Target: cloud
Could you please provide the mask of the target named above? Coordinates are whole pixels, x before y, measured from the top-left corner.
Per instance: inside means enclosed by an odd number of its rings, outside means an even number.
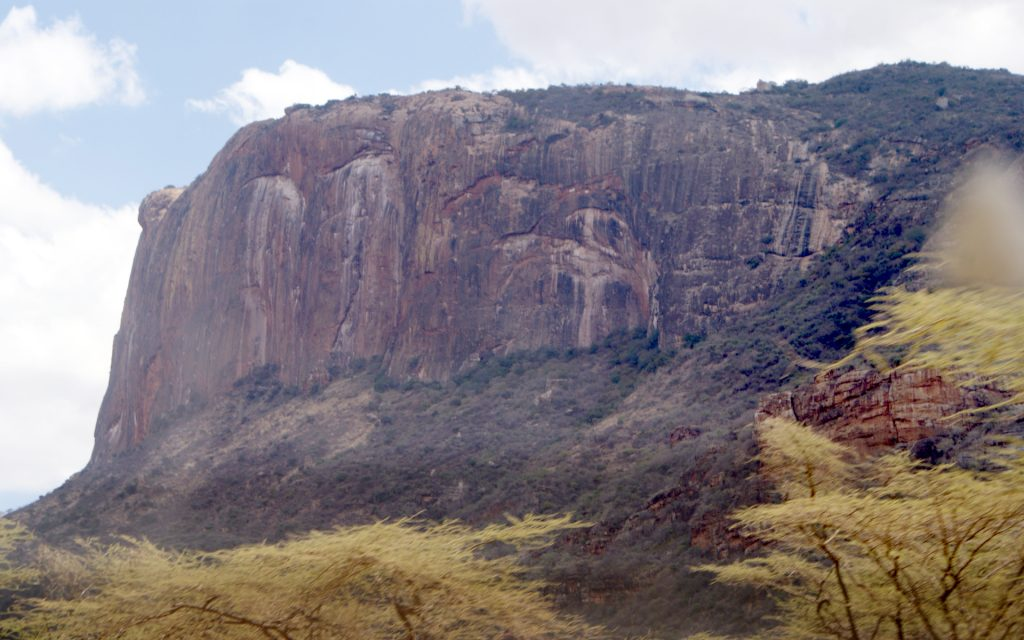
[[[38,495],[53,488],[87,462],[92,446],[92,428],[107,381],[113,335],[118,325],[139,228],[134,207],[109,208],[85,204],[62,196],[21,166],[0,141],[0,310],[0,426],[3,442],[0,452],[0,488],[9,495]]]
[[[146,98],[135,68],[135,47],[117,38],[103,44],[87,32],[77,18],[57,21],[46,29],[39,26],[34,8],[30,6],[22,8],[12,7],[0,25],[0,112],[20,116],[41,111],[59,111],[95,103],[112,102],[136,106]]]
[[[472,91],[485,92],[513,89],[544,88],[553,83],[543,74],[534,70],[523,67],[496,67],[488,72],[475,74],[455,76],[445,80],[437,79],[426,80],[412,87],[410,93],[451,88],[458,86]]]
[[[324,71],[303,65],[292,60],[286,60],[276,73],[269,72],[254,68],[244,70],[241,79],[221,91],[214,98],[202,100],[194,99],[186,101],[190,107],[200,111],[226,114],[235,124],[242,125],[257,120],[283,116],[286,107],[299,103],[320,104],[332,99],[344,99],[356,93],[351,86],[335,83]]]
[[[542,78],[551,83],[627,82],[734,91],[754,86],[758,79],[781,81],[798,78],[817,81],[845,71],[906,59],[980,67],[1005,67],[1024,72],[1024,60],[1019,53],[1019,37],[1024,29],[1024,4],[993,0],[958,1],[954,0],[862,0],[856,3],[845,0],[754,2],[742,0],[633,0],[629,3],[613,0],[462,0],[467,21],[487,20],[512,55],[522,63],[521,78]],[[506,70],[495,69],[490,81],[481,75],[477,80],[481,87],[510,77]]]

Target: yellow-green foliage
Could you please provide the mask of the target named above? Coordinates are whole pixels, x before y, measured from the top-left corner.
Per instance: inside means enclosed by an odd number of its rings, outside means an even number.
[[[988,447],[990,459],[980,472],[951,465],[923,467],[904,455],[893,454],[858,461],[850,451],[801,425],[775,420],[765,424],[760,435],[764,473],[778,485],[783,502],[746,508],[734,514],[741,531],[764,544],[765,554],[729,566],[702,566],[722,582],[767,587],[779,596],[778,627],[766,633],[766,637],[864,640],[876,638],[980,640],[1024,637],[1024,444],[1015,440]],[[880,298],[878,319],[861,330],[853,358],[863,356],[883,367],[933,368],[965,384],[990,384],[1010,392],[1009,404],[1024,400],[1024,296],[1017,290],[980,283],[924,291],[892,290]]]
[[[579,526],[567,517],[530,517],[476,530],[453,521],[429,526],[407,520],[314,533],[277,544],[256,544],[207,553],[167,551],[144,541],[130,540],[109,547],[84,542],[82,552],[72,555],[51,551],[44,564],[50,571],[49,597],[23,602],[16,617],[0,622],[0,628],[19,633],[21,638],[147,638],[406,639],[444,639],[597,637],[597,630],[569,617],[557,615],[541,591],[543,584],[525,577],[515,554],[546,545],[558,530]],[[75,588],[59,588],[67,575]]]
[[[763,476],[774,482],[779,492],[786,497],[814,497],[818,492],[838,488],[849,476],[849,467],[845,459],[848,452],[844,447],[807,429],[795,428],[789,421],[773,418],[765,421],[759,428],[758,437],[760,450],[759,459]]]
[[[768,554],[730,565],[700,567],[716,574],[717,581],[767,587],[779,594],[779,624],[767,637],[802,638],[888,638],[979,639],[1021,637],[1024,632],[1024,459],[1017,444],[1003,449],[995,471],[975,472],[952,466],[921,468],[905,456],[894,454],[858,463],[823,440],[819,469],[840,469],[845,480],[811,494],[807,486],[801,495],[777,504],[758,505],[734,514],[742,531],[767,545]],[[771,438],[785,433],[808,442],[820,437],[801,425],[776,423]],[[806,476],[798,466],[777,470],[791,484],[803,483]]]
[[[1002,288],[957,287],[917,291],[893,288],[878,299],[878,314],[873,322],[858,330],[857,345],[852,355],[840,364],[856,357],[864,357],[882,368],[888,367],[892,356],[900,358],[896,368],[911,369],[931,368],[941,371],[963,384],[986,384],[996,386],[1012,394],[1007,403],[1021,403],[1024,398],[1024,291]]]
[[[988,448],[990,459],[982,472],[949,465],[928,468],[896,453],[858,461],[843,447],[801,425],[776,420],[763,425],[760,435],[764,473],[778,485],[783,502],[746,508],[734,514],[741,531],[764,544],[765,554],[727,566],[702,566],[721,582],[767,587],[779,596],[778,624],[765,637],[793,638],[978,640],[1024,638],[1024,443],[1012,439]],[[876,319],[858,331],[855,351],[839,365],[863,357],[882,368],[935,369],[964,385],[991,385],[1010,393],[1005,405],[1024,402],[1024,292],[1020,291],[1024,227],[1019,180],[1000,177],[1001,191],[977,191],[974,182],[962,194],[946,229],[945,245],[933,263],[943,286],[930,290],[891,289],[878,299]]]
[[[15,560],[14,555],[30,540],[30,536],[26,529],[18,523],[5,518],[0,518],[0,591],[17,590],[34,583],[38,578],[37,573],[20,562]]]
[[[964,385],[993,385],[1011,394],[1005,404],[1018,404],[1024,401],[1024,286],[1024,187],[1019,170],[1013,164],[1009,167],[980,166],[948,202],[946,220],[936,237],[936,247],[921,266],[934,288],[914,291],[902,287],[889,289],[876,299],[874,321],[856,331],[857,343],[852,353],[835,366],[863,357],[880,368],[937,369]]]

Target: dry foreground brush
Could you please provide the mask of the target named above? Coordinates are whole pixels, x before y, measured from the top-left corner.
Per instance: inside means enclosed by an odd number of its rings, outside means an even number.
[[[986,470],[971,470],[950,465],[923,467],[903,455],[893,454],[858,463],[851,460],[853,453],[796,424],[779,421],[768,424],[763,433],[763,464],[778,475],[783,501],[744,509],[735,515],[741,528],[768,548],[767,554],[731,565],[706,567],[722,582],[763,586],[774,590],[779,599],[778,626],[764,637],[868,639],[877,638],[987,639],[1020,637],[1024,630],[1024,551],[1019,542],[1024,534],[1024,458],[1016,442],[992,452]]]
[[[566,516],[532,516],[476,530],[454,522],[429,525],[405,520],[312,533],[277,544],[247,545],[213,552],[171,551],[131,538],[109,546],[83,541],[75,551],[53,549],[36,541],[18,524],[0,520],[0,612],[0,638],[58,638],[479,639],[597,638],[603,631],[557,612],[518,562],[519,553],[547,545],[557,531],[582,526]],[[988,640],[1024,637],[1024,442],[1010,437],[992,438],[981,451],[948,465],[926,465],[898,452],[865,459],[801,425],[773,420],[759,432],[761,472],[775,484],[776,500],[734,513],[738,526],[762,551],[734,564],[700,566],[722,582],[763,587],[778,598],[776,624],[761,635],[766,638]],[[944,276],[930,288],[889,290],[877,300],[876,320],[861,330],[851,358],[864,358],[883,368],[937,369],[966,385],[986,385],[1004,391],[1007,402],[989,409],[1004,423],[1020,423],[1016,409],[1024,395],[1024,298],[1017,272],[1021,247],[975,238],[938,261]],[[979,208],[967,207],[976,231],[993,220],[991,202]],[[994,237],[1007,238],[1000,225],[993,226]]]
[[[409,520],[314,533],[274,545],[248,545],[209,553],[168,551],[135,539],[108,546],[86,541],[73,553],[39,545],[19,526],[6,521],[0,531],[0,588],[16,600],[0,629],[17,638],[533,638],[598,637],[601,630],[556,612],[542,594],[542,584],[525,576],[515,552],[543,547],[559,529],[582,526],[566,517],[532,517],[475,530],[453,522],[426,526]],[[734,514],[740,528],[766,551],[736,564],[701,566],[723,582],[764,587],[778,597],[777,624],[763,635],[780,638],[916,638],[976,640],[1019,637],[1024,631],[1024,458],[1020,440],[996,439],[966,464],[927,466],[899,453],[866,459],[801,425],[774,420],[759,433],[761,471],[776,484],[777,502],[746,508]],[[895,289],[880,299],[878,321],[862,334],[856,352],[878,360],[880,366],[934,367],[958,373],[965,384],[998,384],[1014,397],[1024,389],[1024,370],[1018,353],[1022,297],[1002,288],[977,287],[911,292]]]
[[[314,533],[278,544],[255,544],[207,553],[169,551],[136,539],[108,546],[84,541],[74,554],[34,543],[22,528],[6,521],[0,532],[0,549],[6,556],[22,554],[21,569],[14,571],[14,563],[0,564],[0,589],[22,593],[10,613],[0,623],[0,637],[27,638],[168,638],[371,639],[375,638],[440,639],[598,637],[598,630],[568,616],[558,614],[541,593],[542,584],[525,576],[515,554],[547,544],[558,530],[581,526],[566,517],[529,517],[477,530],[452,522],[426,526],[407,520]]]
[[[722,582],[766,587],[778,596],[778,625],[764,637],[792,638],[980,640],[1024,637],[1024,441],[1014,437],[991,438],[982,450],[953,464],[929,466],[897,453],[859,461],[852,451],[794,423],[766,422],[760,433],[762,471],[776,482],[777,503],[753,506],[734,514],[740,529],[763,545],[766,553],[731,565],[704,566]],[[962,234],[931,263],[940,277],[928,289],[890,289],[877,299],[875,321],[858,331],[858,344],[848,360],[864,358],[882,368],[936,369],[965,385],[983,385],[1000,390],[1008,400],[985,409],[1004,424],[1020,425],[1018,408],[1024,396],[1024,295],[1021,291],[1020,244],[1004,242],[1021,231],[1019,184],[1015,184],[1011,215],[998,203],[963,196],[947,229],[971,225],[971,236]]]

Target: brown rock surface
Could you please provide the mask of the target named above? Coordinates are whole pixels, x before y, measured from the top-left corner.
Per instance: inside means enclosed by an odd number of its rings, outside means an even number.
[[[969,428],[977,424],[970,415],[952,416],[966,409],[982,406],[987,403],[981,391],[965,391],[933,371],[918,371],[883,373],[872,370],[855,370],[839,374],[831,372],[818,376],[814,383],[791,391],[772,394],[762,399],[755,415],[755,424],[772,417],[794,420],[809,425],[834,440],[848,444],[862,452],[870,452],[900,444],[908,444],[959,428]]]
[[[1024,77],[905,63],[846,75],[818,85],[795,83],[735,96],[630,87],[563,87],[486,96],[454,91],[398,98],[383,96],[290,111],[284,119],[252,124],[233,138],[205,173],[182,192],[158,192],[139,208],[143,231],[91,464],[57,490],[14,515],[55,545],[83,536],[132,535],[172,547],[212,549],[387,518],[459,519],[476,527],[509,514],[570,512],[596,525],[558,548],[542,577],[562,586],[600,620],[630,636],[687,637],[701,630],[739,637],[761,630],[768,600],[709,583],[684,567],[746,551],[726,515],[771,495],[755,474],[756,443],[750,422],[759,397],[778,390],[793,371],[785,340],[805,359],[839,358],[871,295],[907,266],[967,156],[991,147],[1021,150],[1019,99]],[[934,438],[935,459],[950,459],[983,435],[980,428],[966,437]],[[905,410],[881,409],[867,383],[849,401],[893,418],[903,436]],[[661,334],[625,331],[588,349],[568,349],[614,328],[639,326]],[[439,384],[395,384],[377,373],[439,380]],[[932,102],[939,86],[959,98],[943,112]],[[810,414],[788,396],[783,409]]]
[[[615,330],[639,326],[659,329],[670,341],[753,307],[808,256],[833,242],[869,189],[848,177],[833,175],[790,130],[801,122],[799,114],[788,124],[715,105],[715,100],[674,91],[648,89],[640,111],[567,120],[530,115],[507,97],[450,91],[399,98],[384,96],[291,110],[283,119],[254,123],[237,132],[203,175],[184,191],[165,189],[147,197],[139,213],[143,228],[114,354],[110,384],[98,420],[95,460],[126,449],[144,439],[154,418],[198,399],[215,396],[258,365],[277,364],[283,383],[302,387],[323,380],[331,367],[381,355],[390,376],[442,380],[488,355],[535,348],[585,346]]]

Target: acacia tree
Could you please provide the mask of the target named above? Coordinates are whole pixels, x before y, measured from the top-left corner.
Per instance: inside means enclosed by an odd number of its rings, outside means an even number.
[[[37,563],[51,581],[45,597],[23,601],[13,617],[0,622],[0,629],[21,638],[264,638],[281,640],[316,639],[444,639],[597,637],[599,630],[571,617],[559,615],[541,591],[544,584],[526,577],[515,553],[548,544],[556,531],[580,525],[565,517],[530,517],[476,530],[455,522],[427,526],[408,520],[345,528],[310,534],[277,544],[256,544],[207,553],[167,551],[144,541],[130,540],[109,547],[85,542],[82,551],[73,554],[50,549]]]
[[[954,465],[924,466],[899,453],[858,461],[852,452],[801,425],[775,420],[760,427],[762,470],[777,483],[779,502],[746,508],[735,514],[739,529],[764,544],[765,555],[730,565],[701,567],[723,582],[768,587],[779,597],[778,626],[763,635],[790,638],[981,640],[1024,637],[1024,445],[1020,439],[993,440],[975,470]],[[1018,407],[1024,400],[1024,193],[1017,171],[985,169],[952,199],[951,215],[940,235],[939,248],[925,263],[931,286],[914,290],[893,287],[877,298],[875,320],[858,331],[856,348],[836,367],[861,358],[882,369],[936,369],[964,386],[985,385],[1006,392],[1006,401],[979,410]]]
[[[935,248],[915,270],[924,272],[928,286],[914,290],[903,287],[885,289],[874,301],[876,314],[872,322],[856,331],[857,343],[851,354],[832,367],[840,366],[861,358],[882,369],[937,369],[964,386],[987,385],[1007,392],[1006,406],[1024,404],[1024,284],[1024,181],[1016,164],[1009,169],[982,168],[950,198],[946,222],[936,235]]]
[[[765,545],[766,555],[727,566],[703,566],[723,582],[770,587],[779,597],[778,627],[766,635],[791,638],[918,638],[972,640],[1024,637],[1024,487],[1024,459],[1020,440],[991,441],[984,461],[973,470],[952,465],[924,466],[899,453],[858,461],[853,452],[798,424],[771,420],[760,431],[763,471],[778,484],[780,502],[743,509],[734,515],[740,529]],[[864,357],[882,368],[937,369],[963,385],[990,384],[1008,393],[1004,406],[1019,405],[1024,395],[1024,294],[1014,288],[977,284],[912,291],[893,288],[878,299],[876,321],[862,329],[852,357]]]
[[[14,558],[31,537],[25,528],[18,523],[6,518],[0,517],[0,592],[15,592],[35,582],[38,578],[37,573]]]
[[[993,460],[999,467],[988,471],[972,471],[951,465],[924,467],[904,456],[894,454],[857,462],[854,453],[801,425],[776,420],[767,424],[760,435],[765,447],[764,465],[785,483],[787,494],[782,502],[745,508],[734,515],[742,531],[765,545],[767,554],[730,565],[702,566],[721,582],[768,587],[779,596],[778,626],[764,635],[768,637],[868,640],[874,638],[918,638],[970,640],[1020,637],[1024,632],[1024,480],[1024,456],[1015,448],[1006,448]]]

